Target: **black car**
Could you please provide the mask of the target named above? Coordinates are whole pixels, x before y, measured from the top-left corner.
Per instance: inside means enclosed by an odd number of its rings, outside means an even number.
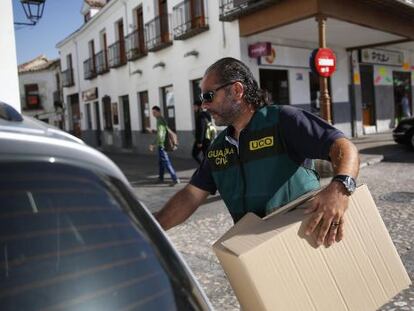
[[[27,311],[36,310],[97,310],[101,311],[124,310],[160,311],[165,310],[211,310],[210,304],[187,266],[150,213],[135,196],[127,180],[115,164],[102,154],[87,146],[78,139],[38,121],[23,117],[9,106],[0,102],[0,311],[17,310]]]
[[[410,146],[413,150],[414,148],[414,117],[410,118],[406,118],[401,120],[398,125],[393,131],[393,135],[394,141],[400,144],[404,144]]]

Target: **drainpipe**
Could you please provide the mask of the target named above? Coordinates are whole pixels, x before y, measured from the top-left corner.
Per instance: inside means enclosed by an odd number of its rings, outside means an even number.
[[[352,137],[357,137],[356,118],[356,101],[355,94],[354,73],[355,75],[353,62],[354,61],[353,56],[353,51],[349,52],[348,51],[349,61],[349,75],[350,73],[349,82],[349,94],[351,113],[351,133]]]
[[[332,124],[331,113],[331,99],[329,94],[328,85],[328,81],[326,77],[320,76],[320,92],[321,114],[322,118],[326,120],[330,124]],[[317,16],[319,35],[319,48],[326,48],[326,17],[322,15]]]

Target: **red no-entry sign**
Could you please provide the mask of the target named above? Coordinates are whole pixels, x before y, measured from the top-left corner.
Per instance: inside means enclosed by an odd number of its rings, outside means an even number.
[[[317,73],[321,76],[325,77],[329,77],[333,74],[336,69],[336,57],[334,53],[331,49],[327,48],[319,48],[312,53],[312,58],[311,62],[312,66]]]

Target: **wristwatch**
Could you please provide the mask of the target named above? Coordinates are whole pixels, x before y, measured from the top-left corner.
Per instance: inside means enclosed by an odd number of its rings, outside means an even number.
[[[349,195],[350,195],[355,191],[356,187],[356,182],[354,178],[348,175],[337,175],[333,177],[332,181],[336,181],[341,182],[344,186],[348,194]]]

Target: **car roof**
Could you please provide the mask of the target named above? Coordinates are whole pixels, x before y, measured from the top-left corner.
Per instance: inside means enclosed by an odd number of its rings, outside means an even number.
[[[117,166],[107,157],[99,151],[88,146],[80,139],[45,123],[30,117],[22,115],[9,105],[0,101],[0,161],[15,160],[27,160],[31,161],[38,160],[48,160],[51,162],[60,162],[69,163],[84,167],[119,179],[128,184],[127,179]]]

